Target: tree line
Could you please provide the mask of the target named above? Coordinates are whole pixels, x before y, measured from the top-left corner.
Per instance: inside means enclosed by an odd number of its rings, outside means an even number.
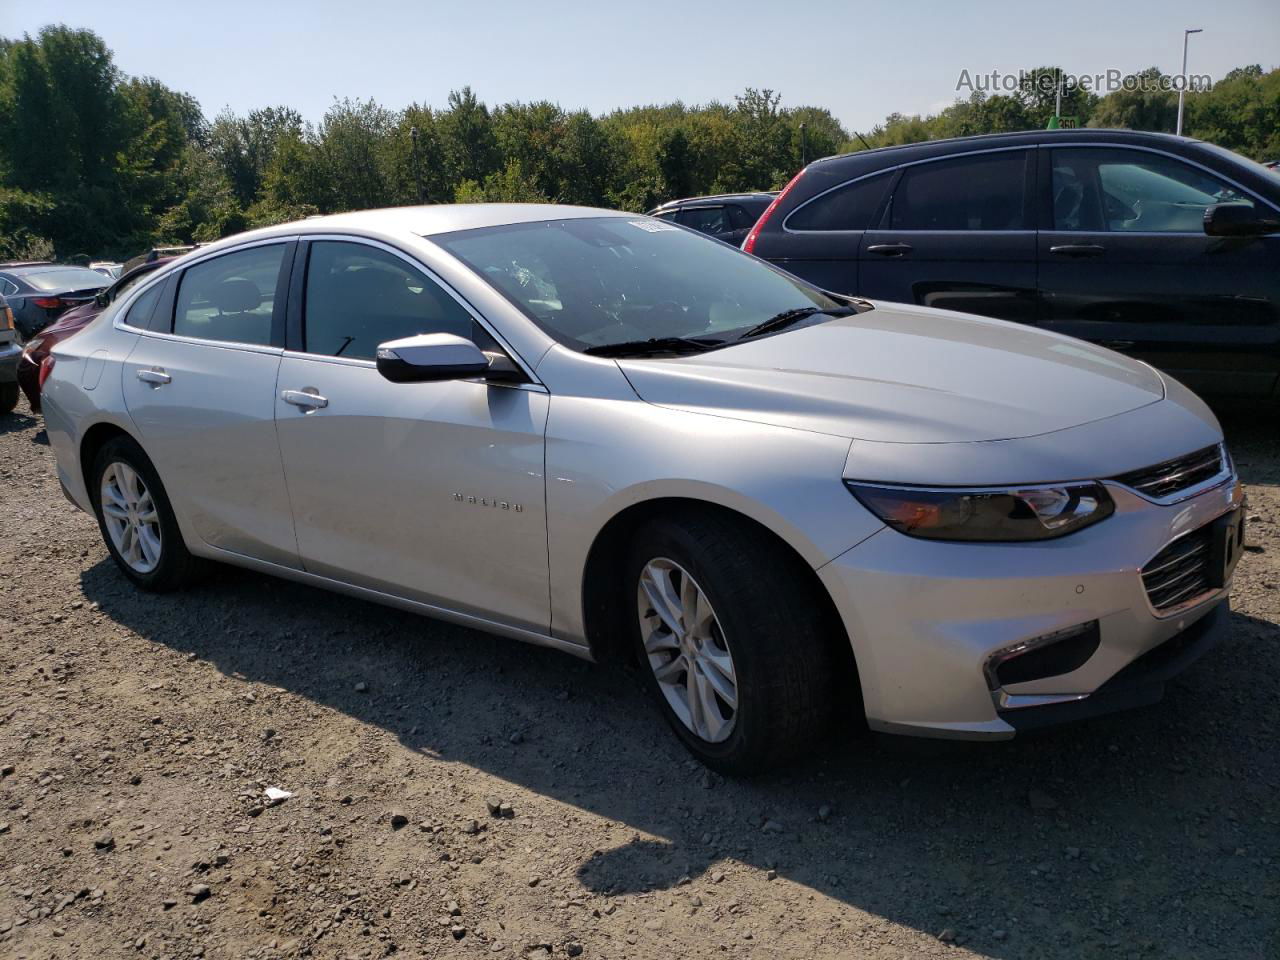
[[[1036,83],[1009,94],[974,93],[932,116],[892,114],[870,131],[848,131],[826,108],[783,107],[776,91],[749,88],[730,103],[645,105],[597,116],[546,101],[488,106],[467,86],[450,93],[443,109],[417,103],[395,110],[369,100],[336,100],[316,125],[288,106],[267,106],[242,116],[226,111],[208,121],[194,99],[155,80],[122,75],[105,43],[93,32],[57,25],[21,39],[0,39],[0,257],[124,257],[154,245],[212,240],[240,231],[318,213],[415,203],[502,201],[560,202],[642,211],[666,199],[709,193],[778,188],[807,161],[830,154],[941,137],[1043,128],[1054,111],[1053,92]],[[1188,96],[1186,131],[1258,159],[1280,158],[1280,71],[1251,66],[1233,71],[1210,90]],[[1072,89],[1062,111],[1089,125],[1172,131],[1176,112],[1176,93],[1122,90],[1100,97]]]

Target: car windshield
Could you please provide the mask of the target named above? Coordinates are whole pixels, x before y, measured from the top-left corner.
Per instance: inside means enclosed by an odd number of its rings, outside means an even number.
[[[603,217],[556,220],[459,231],[430,238],[475,271],[559,342],[579,350],[660,338],[709,338],[726,341],[785,311],[841,309],[844,305],[791,277],[721,242],[652,218]]]
[[[21,279],[33,288],[43,292],[48,292],[107,286],[110,278],[87,268],[68,267],[21,274]]]

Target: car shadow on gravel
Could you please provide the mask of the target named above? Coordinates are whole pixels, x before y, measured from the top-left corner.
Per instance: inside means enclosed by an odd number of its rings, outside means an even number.
[[[29,431],[36,427],[40,424],[40,418],[30,413],[15,409],[6,415],[0,415],[0,435]],[[40,442],[39,438],[45,436],[45,432],[42,428],[31,442]]]
[[[1230,640],[1172,685],[1161,705],[1023,741],[968,745],[867,737],[839,740],[777,775],[738,783],[712,775],[688,758],[647,703],[636,676],[488,635],[243,571],[220,569],[207,584],[179,595],[149,596],[135,591],[105,559],[82,574],[83,593],[109,617],[150,640],[210,662],[225,674],[278,687],[395,735],[410,750],[474,768],[633,829],[637,837],[614,849],[583,851],[576,878],[588,891],[622,893],[676,888],[689,878],[710,883],[746,864],[931,935],[957,935],[969,948],[993,957],[1078,956],[1105,948],[1193,957],[1220,932],[1248,956],[1277,935],[1275,910],[1265,906],[1278,858],[1276,790],[1280,628],[1265,620],[1236,615]]]

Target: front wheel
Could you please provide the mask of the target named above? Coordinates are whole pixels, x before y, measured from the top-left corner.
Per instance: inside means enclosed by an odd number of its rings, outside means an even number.
[[[17,404],[19,397],[19,387],[17,382],[0,384],[0,417],[13,411]]]
[[[648,524],[636,537],[628,558],[627,582],[632,584],[634,639],[646,681],[672,729],[690,751],[706,765],[731,775],[755,772],[801,755],[816,746],[826,732],[835,695],[836,669],[828,632],[832,628],[813,586],[791,556],[778,556],[784,547],[728,516],[692,513]]]
[[[99,452],[90,471],[90,495],[104,541],[113,559],[128,579],[145,590],[160,592],[179,588],[192,580],[198,571],[199,561],[189,553],[181,536],[174,513],[154,466],[138,444],[128,437],[118,437],[107,442]]]

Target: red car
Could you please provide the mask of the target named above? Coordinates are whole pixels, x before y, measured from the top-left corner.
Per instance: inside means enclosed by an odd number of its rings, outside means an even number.
[[[107,307],[139,280],[175,258],[163,257],[142,264],[125,274],[93,300],[65,312],[52,324],[42,330],[27,343],[18,364],[17,380],[34,413],[40,411],[40,391],[49,366],[53,362],[49,358],[50,350],[58,343],[73,335],[91,322]]]

